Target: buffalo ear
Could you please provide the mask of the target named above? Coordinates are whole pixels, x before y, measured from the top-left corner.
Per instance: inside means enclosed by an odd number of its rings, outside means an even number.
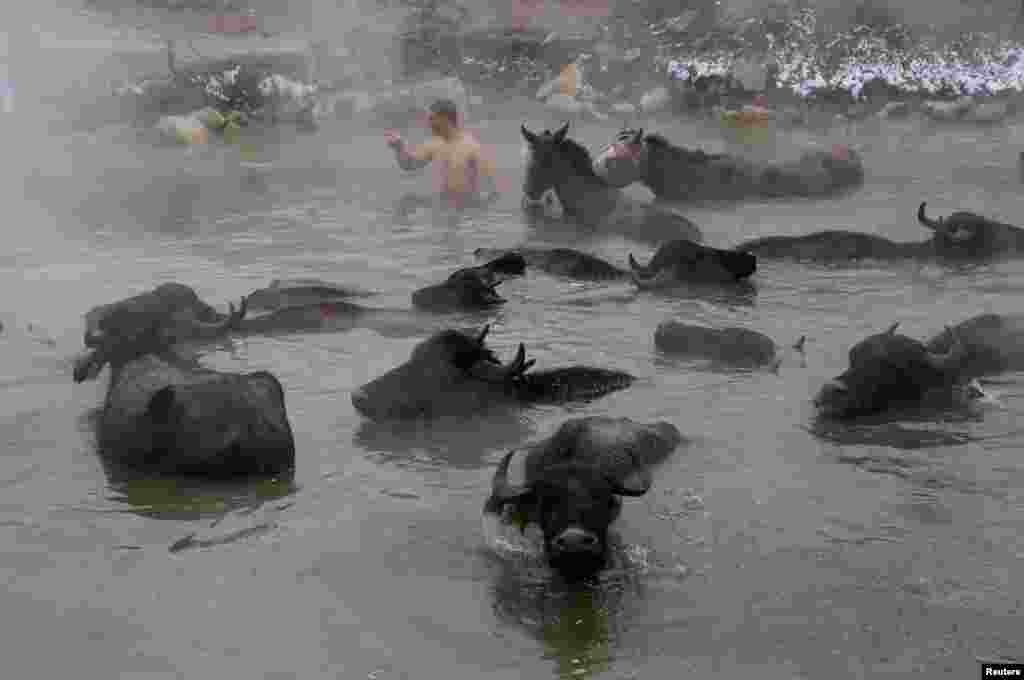
[[[641,496],[647,493],[653,483],[649,468],[642,466],[635,469],[620,479],[611,479],[613,490],[616,494],[624,496]]]
[[[73,369],[73,379],[75,383],[79,383],[89,380],[93,380],[97,378],[102,370],[106,362],[99,349],[93,349],[75,359]]]
[[[518,451],[513,449],[505,455],[499,464],[492,481],[492,497],[500,501],[510,501],[527,495],[532,492],[532,487],[523,480],[519,480],[510,483],[509,476],[509,467],[512,459]]]
[[[173,385],[168,385],[155,393],[150,399],[147,406],[146,415],[156,423],[165,424],[170,421],[172,413],[177,401],[177,397],[175,389]]]

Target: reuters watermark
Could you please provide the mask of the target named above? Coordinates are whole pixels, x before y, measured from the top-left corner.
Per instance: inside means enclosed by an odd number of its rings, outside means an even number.
[[[980,677],[983,680],[988,680],[1004,678],[1024,678],[1024,663],[1004,662],[981,662]]]

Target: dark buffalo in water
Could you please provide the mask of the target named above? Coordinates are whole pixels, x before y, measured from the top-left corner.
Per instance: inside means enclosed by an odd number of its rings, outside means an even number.
[[[964,345],[963,357],[959,367],[964,374],[971,377],[988,375],[1008,371],[1024,370],[1024,317],[987,313],[972,317],[954,327],[936,335],[926,343],[927,350],[934,353],[948,353],[956,346],[958,338]]]
[[[610,281],[630,278],[627,271],[596,256],[573,249],[560,247],[548,248],[517,247],[508,249],[479,248],[474,251],[474,255],[480,258],[513,255],[522,257],[527,266],[554,275],[578,280],[601,281]]]
[[[570,123],[566,123],[554,132],[547,130],[539,134],[533,133],[523,125],[521,131],[530,151],[524,184],[524,203],[528,205],[542,205],[546,192],[553,189],[561,205],[565,219],[582,227],[625,235],[633,239],[657,242],[683,238],[695,241],[703,240],[698,227],[685,217],[670,210],[631,198],[596,175],[590,153],[580,143],[566,137]]]
[[[660,323],[654,334],[654,343],[657,349],[668,354],[683,355],[734,364],[762,366],[767,365],[777,366],[778,362],[776,343],[769,337],[757,331],[740,327],[716,328],[671,320]],[[803,335],[793,347],[802,352],[805,339]]]
[[[646,425],[627,418],[586,417],[568,420],[549,438],[522,450],[514,450],[504,456],[493,477],[491,494],[484,506],[484,513],[519,521],[523,531],[528,523],[538,524],[543,534],[545,557],[551,567],[565,578],[574,580],[591,576],[606,566],[609,560],[608,530],[620,513],[622,496],[643,496],[652,486],[651,467],[665,460],[684,439],[675,425],[663,421]],[[511,463],[515,457],[517,474],[510,474]]]
[[[641,288],[664,287],[688,282],[701,283],[733,282],[747,278],[756,271],[756,257],[743,252],[718,249],[685,240],[674,240],[660,246],[647,266],[641,266],[629,255],[630,270],[622,269],[595,256],[568,248],[539,249],[535,248],[518,248],[506,250],[477,249],[476,256],[489,256],[499,253],[520,255],[528,265],[549,273],[574,279],[603,281],[612,280],[631,280]]]
[[[523,275],[526,266],[521,257],[510,254],[479,266],[460,269],[448,277],[444,282],[415,291],[412,296],[414,310],[372,308],[350,302],[346,298],[371,296],[367,291],[316,280],[273,281],[270,286],[255,291],[243,300],[246,310],[256,309],[265,313],[256,316],[243,314],[240,321],[231,328],[235,334],[249,335],[262,333],[331,330],[366,326],[387,332],[391,329],[406,334],[436,325],[432,313],[484,310],[505,303],[495,290],[508,276]],[[90,310],[85,317],[85,343],[87,347],[97,347],[109,336],[127,338],[159,322],[165,328],[174,327],[176,340],[209,339],[223,334],[225,316],[201,300],[192,288],[179,283],[168,283],[141,294]]]
[[[971,318],[953,327],[949,327],[926,343],[895,333],[898,324],[894,324],[886,332],[874,335],[856,344],[849,352],[849,368],[822,388],[814,400],[819,412],[826,417],[843,418],[885,411],[893,407],[920,403],[929,393],[961,386],[978,377],[1003,371],[1024,369],[1024,318],[1013,316],[982,314]]]
[[[527,360],[524,345],[520,344],[514,359],[504,366],[484,342],[490,326],[486,326],[477,336],[459,330],[449,329],[437,333],[417,345],[406,362],[356,390],[352,396],[352,404],[360,414],[373,420],[408,419],[471,415],[493,407],[589,400],[628,387],[635,379],[625,372],[584,366],[576,366],[529,372],[535,360]]]
[[[112,303],[95,307],[85,314],[84,346],[94,348],[108,343],[113,336],[126,340],[136,333],[147,330],[158,322],[166,329],[173,325],[176,337],[181,340],[192,338],[213,338],[223,333],[226,316],[201,300],[193,289],[181,283],[164,283],[149,291]]]
[[[709,247],[686,240],[675,240],[661,246],[646,266],[638,264],[631,253],[628,257],[632,279],[637,286],[644,289],[670,286],[685,282],[708,283],[734,283],[750,277],[756,270],[756,256],[740,250],[724,250]]]
[[[110,380],[96,433],[101,454],[121,468],[217,478],[290,473],[294,466],[295,452],[292,432],[286,413],[283,388],[276,377],[264,371],[241,374],[211,370],[175,353],[171,347],[176,340],[173,329],[157,323],[129,338],[111,337],[75,361],[74,382],[95,379],[105,364],[111,364]],[[235,313],[222,324],[225,334],[239,319]]]
[[[1024,253],[1024,229],[983,217],[974,213],[962,211],[955,212],[945,218],[933,219],[928,218],[925,212],[926,202],[921,202],[917,217],[921,224],[934,232],[932,240],[936,254],[943,256],[973,258],[1020,254]]]
[[[419,309],[437,312],[463,311],[490,307],[506,302],[495,290],[507,277],[525,275],[526,262],[523,257],[514,253],[506,253],[480,266],[460,269],[449,276],[444,282],[420,289],[413,293],[412,298],[413,306]]]
[[[621,188],[638,181],[652,191],[658,199],[670,201],[737,201],[754,197],[827,196],[862,185],[864,175],[863,162],[857,152],[843,145],[836,145],[831,151],[815,150],[806,152],[796,161],[781,163],[759,163],[729,154],[709,154],[699,149],[692,150],[674,145],[660,134],[644,134],[643,130],[624,129],[594,162],[595,172],[609,184]]]
[[[373,292],[353,287],[326,282],[318,279],[298,279],[275,279],[267,287],[255,290],[246,297],[249,311],[273,311],[284,308],[359,297],[371,297]]]
[[[799,236],[774,236],[758,238],[742,243],[737,249],[753,253],[762,258],[782,258],[812,261],[926,259],[935,258],[952,260],[992,258],[1024,254],[1024,229],[994,221],[969,212],[957,212],[944,219],[935,220],[928,218],[925,211],[926,203],[921,202],[917,215],[918,221],[934,233],[930,239],[918,242],[896,242],[877,235],[841,230],[827,230]]]
[[[413,309],[391,309],[370,307],[351,302],[336,294],[333,285],[314,281],[293,289],[283,296],[282,305],[262,315],[247,318],[238,326],[241,334],[286,333],[305,331],[338,331],[356,328],[368,328],[385,335],[410,336],[439,330],[444,322],[440,314],[489,310],[504,304],[506,300],[497,293],[497,287],[509,277],[522,275],[525,271],[526,262],[519,255],[507,254],[482,265],[459,269],[442,282],[419,289],[412,294]],[[273,298],[260,291],[261,297]]]

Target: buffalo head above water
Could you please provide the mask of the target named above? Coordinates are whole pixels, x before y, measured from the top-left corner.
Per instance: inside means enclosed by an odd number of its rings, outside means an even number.
[[[412,303],[417,308],[430,311],[443,312],[482,309],[502,304],[506,301],[497,292],[497,287],[508,278],[514,276],[521,276],[525,273],[526,263],[523,257],[515,253],[508,253],[480,266],[462,268],[454,272],[443,282],[422,288],[412,294]]]
[[[180,319],[161,314],[154,314],[148,317],[136,318],[135,321],[146,321],[145,325],[130,325],[115,332],[102,332],[86,338],[92,342],[89,349],[74,362],[73,379],[77,383],[96,378],[106,364],[110,364],[114,372],[128,362],[148,354],[156,354],[164,351],[176,343],[195,337],[196,325],[190,322],[182,323]],[[239,325],[246,315],[247,303],[243,297],[238,310],[230,304],[228,314],[216,323],[204,324],[204,332],[212,336],[224,335]]]
[[[643,496],[652,486],[651,466],[664,460],[682,441],[682,435],[676,427],[666,422],[643,424],[627,418],[585,417],[567,421],[549,438],[523,450],[514,450],[504,456],[493,477],[492,492],[484,508],[485,513],[500,514],[507,509],[522,520],[539,525],[543,534],[545,555],[549,564],[565,577],[576,578],[588,576],[601,569],[607,562],[609,527],[621,511],[621,496]]]
[[[174,282],[162,284],[149,291],[111,303],[95,307],[85,314],[84,345],[93,348],[102,346],[112,338],[126,339],[149,328],[156,323],[165,329],[175,328],[174,332],[180,340],[196,337],[215,337],[224,330],[225,316],[200,299],[196,292],[188,286]]]
[[[514,389],[513,382],[535,363],[526,359],[524,345],[520,344],[513,360],[504,366],[484,343],[490,327],[486,326],[476,335],[459,330],[451,329],[439,332],[417,345],[406,362],[356,390],[352,395],[352,402],[357,411],[368,418],[377,419],[431,417],[436,415],[471,413],[484,406],[494,398],[508,398]]]
[[[511,363],[502,364],[484,342],[490,326],[486,326],[479,334],[452,329],[438,332],[415,347],[407,361],[355,391],[351,401],[359,413],[374,420],[424,418],[476,414],[490,407],[589,400],[628,387],[634,380],[633,375],[620,371],[580,365],[530,371],[535,361],[526,359],[525,347],[521,342]]]
[[[814,400],[820,414],[826,417],[844,418],[881,412],[893,406],[914,404],[920,401],[929,391],[956,383],[961,377],[960,367],[966,355],[965,347],[952,329],[947,330],[956,338],[948,352],[941,354],[929,351],[922,342],[895,332],[898,324],[893,324],[887,331],[870,336],[853,346],[849,352],[849,369],[824,385]]]

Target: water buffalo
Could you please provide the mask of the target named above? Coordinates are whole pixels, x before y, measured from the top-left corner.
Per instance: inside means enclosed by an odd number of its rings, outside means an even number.
[[[1024,229],[991,220],[969,212],[956,212],[946,218],[935,220],[928,218],[925,211],[926,203],[921,202],[917,214],[918,221],[932,231],[932,238],[918,242],[896,242],[877,235],[841,230],[827,230],[799,236],[773,236],[754,239],[740,244],[736,249],[752,253],[763,258],[783,258],[814,261],[869,259],[883,260],[940,258],[948,260],[990,258],[1024,253]]]
[[[643,289],[669,286],[684,282],[730,283],[749,278],[756,270],[756,256],[739,250],[725,250],[713,248],[685,240],[675,240],[660,246],[646,267],[638,264],[631,253],[628,257],[632,279],[637,286]]]
[[[858,186],[864,181],[863,161],[857,152],[843,145],[836,145],[831,151],[815,150],[804,152],[799,159],[793,162],[761,164],[729,154],[708,154],[699,149],[693,150],[675,146],[662,135],[654,134],[645,135],[642,129],[624,129],[594,162],[594,171],[610,185],[622,188],[638,181],[652,191],[658,199],[670,201],[736,201],[754,197],[825,196]]]
[[[511,253],[479,266],[460,269],[452,274],[443,282],[416,290],[412,296],[414,310],[396,309],[377,309],[350,302],[348,298],[369,296],[367,291],[312,279],[273,281],[270,286],[255,291],[242,300],[246,310],[260,309],[261,315],[244,314],[232,328],[236,334],[249,335],[267,333],[349,328],[363,326],[381,330],[398,329],[401,334],[418,333],[437,324],[431,314],[489,309],[505,302],[495,290],[509,276],[523,275],[526,261]],[[127,337],[149,327],[158,320],[165,326],[174,325],[177,340],[213,338],[221,334],[225,316],[203,302],[191,288],[179,283],[168,283],[144,293],[90,310],[86,315],[85,343],[87,347],[98,347],[108,335]]]
[[[473,254],[480,258],[501,256],[511,254],[520,256],[528,266],[555,275],[578,280],[605,281],[629,279],[628,272],[596,256],[569,248],[539,248],[520,247],[509,249],[477,248]]]
[[[596,174],[590,153],[579,143],[567,137],[569,122],[554,132],[533,133],[521,125],[521,132],[528,145],[529,155],[524,183],[524,205],[534,205],[541,202],[548,191],[553,190],[562,208],[565,220],[584,228],[627,235],[631,239],[657,242],[680,238],[696,241],[702,240],[700,229],[684,216],[665,208],[631,198]]]
[[[931,219],[925,214],[926,203],[922,202],[917,213],[918,221],[933,232],[932,242],[936,253],[942,256],[975,258],[1024,253],[1024,229],[1008,224],[995,221],[970,212],[961,211],[955,212],[945,218]]]
[[[663,421],[645,425],[627,418],[585,417],[568,420],[551,437],[522,450],[513,450],[503,457],[493,477],[491,494],[484,506],[484,513],[520,520],[523,530],[531,522],[539,526],[543,534],[545,556],[550,566],[564,577],[573,580],[590,576],[605,567],[608,560],[608,530],[621,511],[621,496],[642,496],[652,486],[651,467],[667,458],[684,439],[675,425]],[[512,459],[516,459],[516,473],[510,474]]]
[[[395,309],[371,307],[352,302],[336,294],[336,289],[344,293],[347,289],[316,281],[307,282],[282,295],[281,306],[271,308],[268,313],[244,319],[238,326],[238,332],[245,335],[307,331],[328,331],[335,332],[357,328],[368,328],[384,335],[403,337],[433,332],[443,327],[444,319],[439,315],[448,313],[482,311],[504,304],[505,300],[496,292],[496,288],[509,277],[524,274],[526,262],[517,254],[507,254],[479,266],[459,269],[442,282],[419,289],[412,294],[413,309]],[[269,301],[272,297],[261,292],[261,297]]]
[[[270,475],[288,473],[294,468],[294,440],[286,412],[283,389],[277,378],[265,371],[242,374],[210,370],[173,352],[174,330],[157,321],[130,338],[111,337],[75,361],[74,376],[75,383],[95,378],[105,363],[111,365],[111,375],[96,434],[101,454],[122,468],[217,478],[257,474]],[[225,333],[239,320],[235,313],[222,324]]]
[[[318,279],[298,279],[275,279],[267,287],[255,290],[246,297],[250,311],[272,311],[284,308],[352,298],[373,296],[372,292],[357,288],[323,281]]]
[[[149,291],[112,303],[95,307],[85,314],[84,346],[95,348],[107,343],[111,336],[118,336],[124,339],[138,332],[149,328],[158,321],[165,327],[173,323],[177,337],[184,340],[190,337],[203,338],[215,337],[223,332],[226,317],[201,300],[193,289],[180,283],[164,283]]]
[[[845,418],[882,412],[890,408],[920,403],[929,392],[953,387],[971,377],[964,369],[968,349],[956,329],[946,328],[950,339],[947,351],[941,353],[932,350],[922,342],[896,332],[898,322],[884,332],[873,335],[853,346],[849,352],[849,369],[824,385],[813,400],[821,416],[832,418]]]
[[[538,249],[534,248],[517,248],[508,250],[476,249],[477,256],[490,256],[496,253],[512,253],[520,255],[528,265],[556,275],[583,280],[632,280],[640,288],[664,287],[686,282],[703,283],[733,282],[749,277],[756,269],[756,257],[743,252],[718,249],[685,240],[674,240],[660,246],[647,266],[641,266],[629,255],[630,270],[622,269],[595,256],[567,248]]]
[[[738,327],[717,328],[685,323],[673,320],[667,320],[658,325],[654,334],[654,342],[657,349],[666,353],[692,356],[736,364],[769,365],[778,366],[776,343],[769,337],[754,330]],[[793,348],[801,352],[806,338],[801,336]]]
[[[625,372],[584,366],[575,366],[529,372],[535,360],[527,360],[524,346],[520,344],[514,359],[503,366],[484,342],[490,326],[485,326],[479,335],[452,329],[440,331],[417,345],[406,362],[359,388],[352,395],[353,406],[362,415],[373,420],[409,419],[472,414],[490,407],[545,402],[561,402],[592,399],[628,387],[635,379]]]
[[[453,273],[444,282],[416,290],[412,296],[412,303],[415,308],[436,312],[461,311],[491,307],[506,302],[495,290],[509,276],[522,276],[525,272],[526,262],[522,256],[515,253],[506,253],[480,266],[460,269]]]
[[[964,356],[958,368],[965,376],[974,377],[1009,371],[1024,370],[1024,317],[987,313],[972,317],[936,335],[925,344],[928,351],[935,353],[949,353],[959,340],[964,346]]]

